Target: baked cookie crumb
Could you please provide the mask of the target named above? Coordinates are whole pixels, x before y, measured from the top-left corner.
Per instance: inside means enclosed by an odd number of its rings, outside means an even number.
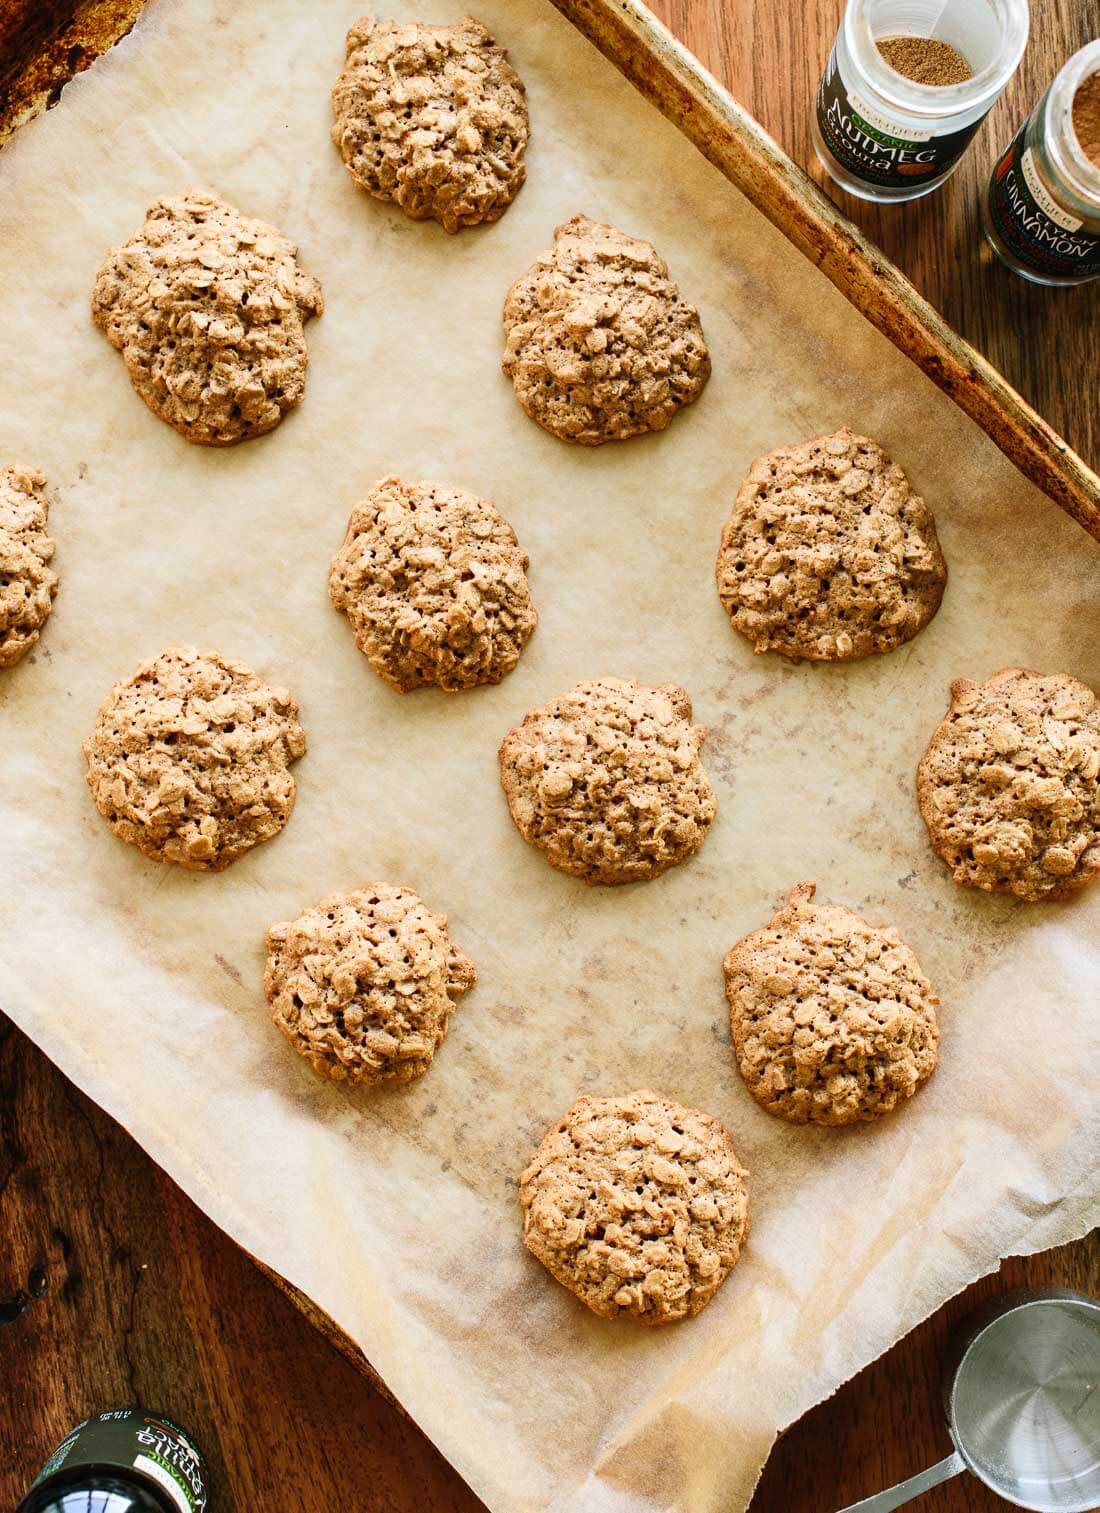
[[[1100,706],[1092,689],[1074,677],[1008,667],[981,684],[962,678],[951,684],[951,703],[917,770],[917,796],[933,849],[948,865],[957,884],[1008,893],[1028,901],[1065,899],[1100,875]]]
[[[913,954],[893,928],[875,928],[845,906],[813,904],[814,882],[795,885],[786,904],[765,928],[743,937],[725,956],[724,968],[734,1050],[742,1077],[753,1097],[771,1113],[793,1122],[836,1126],[879,1119],[913,1094],[935,1069],[938,1051],[937,997]]]
[[[114,686],[101,705],[92,735],[83,742],[89,784],[97,807],[115,834],[150,858],[192,870],[219,871],[283,829],[294,806],[295,783],[288,766],[306,751],[306,738],[298,719],[298,705],[286,688],[269,686],[244,663],[187,646],[174,646],[140,664],[134,673]]]
[[[514,668],[538,620],[525,576],[529,561],[512,528],[488,500],[429,481],[409,485],[393,475],[380,481],[352,512],[343,544],[331,565],[329,585],[333,605],[348,615],[358,644],[379,676],[401,692],[432,685],[449,692],[499,682]]]
[[[718,808],[699,754],[707,728],[692,724],[691,702],[678,685],[647,686],[632,680],[605,678],[582,683],[527,716],[504,740],[499,753],[501,780],[513,819],[525,840],[543,850],[551,866],[594,884],[615,885],[651,879],[688,858],[701,846]]]
[[[18,465],[0,467],[0,669],[14,666],[36,642],[50,614],[59,583],[57,573],[48,566],[55,550],[55,542],[47,533],[49,507],[46,476],[35,468]]]
[[[846,662],[889,651],[910,640],[932,619],[940,604],[948,576],[932,513],[901,470],[874,441],[845,429],[797,445],[783,447],[757,459],[741,485],[721,539],[716,568],[718,593],[735,629],[749,638],[758,654],[772,649],[790,658]]]
[[[748,1173],[739,1163],[730,1135],[716,1118],[643,1090],[617,1097],[581,1097],[543,1139],[519,1181],[526,1248],[594,1313],[605,1318],[630,1317],[645,1325],[665,1325],[695,1315],[710,1302],[739,1259],[748,1228]]]
[[[376,882],[352,893],[328,895],[292,921],[271,926],[266,937],[265,991],[277,1027],[320,1077],[350,1083],[407,1082],[426,1073],[445,1037],[456,999],[476,984],[475,966],[448,937],[446,917],[430,912],[413,890]]]
[[[710,359],[697,310],[684,301],[666,266],[650,243],[578,214],[555,229],[555,246],[512,286],[504,305],[505,350],[502,370],[511,379],[520,405],[539,425],[562,440],[593,446],[665,428],[679,409],[699,398],[710,374]]]

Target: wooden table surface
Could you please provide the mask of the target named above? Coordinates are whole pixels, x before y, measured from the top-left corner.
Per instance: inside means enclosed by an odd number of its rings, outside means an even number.
[[[109,1118],[72,1087],[25,1038],[0,1016],[0,1296],[22,1288],[32,1265],[45,1265],[48,1291],[19,1318],[0,1329],[0,1507],[11,1508],[53,1445],[84,1413],[135,1400],[179,1418],[199,1439],[212,1462],[212,1513],[330,1513],[339,1508],[365,1513],[466,1513],[482,1506],[420,1432],[326,1341]],[[878,210],[835,192],[845,208],[960,330],[993,361],[1094,467],[1099,465],[1097,287],[1055,292],[1033,289],[1001,269],[979,243],[976,196],[1000,145],[1065,57],[1100,31],[1100,0],[1033,0],[1034,35],[1019,76],[978,137],[969,158],[944,191],[907,207]],[[949,1330],[978,1300],[1005,1286],[1053,1282],[1100,1295],[1100,1238],[1089,1239],[1030,1259],[1014,1260],[947,1306],[788,1433],[770,1458],[751,1513],[827,1513],[936,1461],[949,1448],[938,1404],[940,1364]],[[807,113],[841,9],[841,0],[653,0],[655,10],[800,163],[811,164]],[[979,1513],[1006,1506],[970,1479],[960,1479],[925,1496],[925,1513]]]

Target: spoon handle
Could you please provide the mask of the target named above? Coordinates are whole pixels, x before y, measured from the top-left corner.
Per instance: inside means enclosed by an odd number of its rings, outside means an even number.
[[[952,1452],[948,1457],[933,1466],[886,1490],[841,1509],[838,1513],[887,1513],[954,1476],[965,1469],[965,1464],[957,1452]]]

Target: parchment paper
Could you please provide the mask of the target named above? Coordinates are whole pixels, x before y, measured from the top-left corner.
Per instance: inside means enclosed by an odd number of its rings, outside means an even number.
[[[4,896],[0,1003],[67,1073],[116,1116],[221,1227],[305,1291],[357,1341],[400,1399],[494,1510],[731,1510],[745,1505],[776,1432],[1007,1253],[1040,1249],[1082,1234],[1097,1217],[1099,887],[1070,906],[1030,906],[957,888],[929,850],[914,798],[912,770],[945,706],[948,680],[1016,662],[1100,682],[1100,548],[1014,471],[990,442],[858,315],[544,0],[486,0],[477,7],[529,83],[533,128],[529,184],[500,224],[451,238],[355,191],[328,137],[328,97],[355,5],[156,0],[132,37],[69,87],[59,108],[20,133],[0,160],[0,451],[49,471],[62,591],[38,650],[0,680],[0,825]],[[580,1093],[646,1086],[720,1116],[752,1172],[752,1235],[742,1264],[698,1321],[657,1333],[593,1318],[522,1250],[515,1177],[546,1126]],[[935,507],[952,575],[942,612],[909,647],[850,667],[796,667],[755,655],[724,619],[711,578],[719,531],[739,479],[759,451],[846,423],[879,437]],[[140,226],[148,199],[192,184],[210,188],[300,240],[302,265],[321,279],[328,309],[309,329],[307,401],[270,437],[222,452],[189,447],[144,408],[87,310],[99,258]],[[883,1126],[838,1133],[786,1127],[753,1105],[731,1061],[720,968],[722,952],[803,878],[909,939],[942,995],[942,1065],[926,1089]],[[104,693],[141,658],[181,639],[241,657],[298,694],[311,750],[296,767],[298,806],[285,832],[222,875],[192,875],[148,862],[110,835],[85,790],[80,745]],[[526,708],[600,673],[684,683],[703,722],[720,815],[698,857],[655,883],[601,892],[554,873],[515,833],[496,781],[496,746]],[[591,451],[560,444],[524,417],[498,368],[504,291],[577,210],[653,239],[702,315],[715,369],[705,396],[661,435]],[[541,625],[514,675],[492,691],[397,696],[374,676],[326,596],[327,565],[354,502],[387,471],[450,481],[496,499],[529,551]],[[396,1092],[348,1092],[317,1080],[271,1027],[261,989],[263,930],[324,894],[378,878],[409,884],[441,911],[481,974],[429,1076]],[[399,13],[439,20],[432,0],[402,0]]]

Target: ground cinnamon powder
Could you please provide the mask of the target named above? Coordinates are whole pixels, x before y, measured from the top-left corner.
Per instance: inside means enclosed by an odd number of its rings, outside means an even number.
[[[1072,105],[1072,118],[1074,130],[1081,149],[1096,167],[1100,169],[1100,71],[1087,77],[1077,88]]]
[[[876,40],[879,52],[890,67],[912,81],[927,85],[942,86],[964,82],[973,77],[973,71],[967,61],[951,44],[938,39],[914,36],[897,36]]]

